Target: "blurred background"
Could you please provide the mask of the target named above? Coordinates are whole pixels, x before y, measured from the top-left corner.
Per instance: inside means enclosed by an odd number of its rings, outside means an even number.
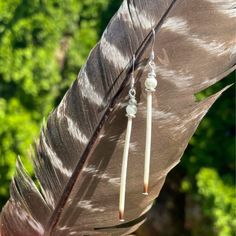
[[[17,155],[21,156],[29,172],[32,173],[32,168],[27,158],[30,154],[30,146],[38,136],[43,120],[59,102],[63,95],[77,75],[89,52],[99,39],[104,29],[112,16],[119,7],[121,0],[49,0],[9,0],[0,2],[0,209],[4,205],[9,196],[9,184],[14,173],[15,163]],[[236,205],[234,176],[235,166],[235,87],[233,86],[220,97],[202,122],[195,135],[190,142],[181,163],[169,175],[160,196],[154,204],[147,221],[136,234],[148,236],[233,236],[236,230]],[[202,99],[223,87],[235,81],[235,73],[233,73],[224,80],[207,90],[197,94],[197,98]]]

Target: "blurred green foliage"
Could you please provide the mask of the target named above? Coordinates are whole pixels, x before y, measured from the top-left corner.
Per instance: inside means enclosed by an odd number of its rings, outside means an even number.
[[[182,189],[190,199],[200,206],[202,210],[201,214],[206,217],[201,223],[201,227],[192,230],[192,235],[196,236],[201,235],[233,236],[236,231],[236,223],[235,218],[236,206],[235,195],[236,197],[235,180],[235,117],[235,85],[233,85],[218,99],[201,123],[195,134],[192,138],[183,158],[182,159],[181,168],[184,173],[185,177],[182,183]],[[235,71],[222,81],[202,92],[195,96],[200,100],[218,91],[227,85],[235,82]]]
[[[13,175],[15,166],[15,162],[17,155],[21,156],[29,171],[32,172],[28,159],[30,146],[39,133],[41,122],[57,104],[71,83],[76,77],[80,68],[84,63],[89,52],[98,40],[101,27],[100,17],[110,3],[106,0],[98,0],[95,2],[91,0],[53,0],[49,1],[43,0],[9,0],[7,1],[0,1],[0,178],[1,182],[0,189],[0,207],[4,204],[8,197],[10,180]]]
[[[230,185],[226,185],[217,173],[216,169],[210,168],[202,168],[197,175],[197,184],[199,191],[200,195],[204,197],[205,199],[203,203],[203,208],[205,213],[209,216],[213,216],[215,220],[214,225],[217,231],[219,236],[233,235],[236,231],[236,220],[235,215],[236,205],[235,190]]]
[[[27,160],[30,146],[39,133],[41,122],[58,103],[71,83],[75,79],[89,52],[98,40],[109,20],[117,9],[121,1],[94,0],[53,0],[49,1],[43,0],[9,0],[0,2],[0,207],[4,204],[8,197],[10,180],[14,172],[16,156],[21,156],[29,171],[33,172]],[[205,232],[193,228],[191,235],[214,236],[232,236],[236,226],[234,215],[236,208],[234,183],[235,123],[235,112],[234,89],[230,88],[217,102],[203,121],[196,134],[192,139],[183,159],[181,167],[185,177],[182,183],[182,191],[202,207],[204,217],[209,217],[210,221],[202,222],[201,228],[206,228]],[[226,80],[197,95],[200,100],[235,80],[235,73]]]

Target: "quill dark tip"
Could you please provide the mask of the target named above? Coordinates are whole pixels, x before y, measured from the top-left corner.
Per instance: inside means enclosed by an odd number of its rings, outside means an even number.
[[[119,211],[119,220],[122,222],[124,222],[124,212],[123,211]]]
[[[148,184],[144,184],[144,189],[143,193],[144,195],[148,195]]]

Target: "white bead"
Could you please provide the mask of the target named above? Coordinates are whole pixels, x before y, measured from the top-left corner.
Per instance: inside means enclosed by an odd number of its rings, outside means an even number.
[[[145,82],[145,85],[146,89],[151,90],[155,90],[155,89],[157,86],[157,79],[156,81],[155,77],[148,77]]]
[[[131,105],[129,104],[126,108],[127,115],[130,116],[134,117],[137,112],[137,107],[135,105]]]

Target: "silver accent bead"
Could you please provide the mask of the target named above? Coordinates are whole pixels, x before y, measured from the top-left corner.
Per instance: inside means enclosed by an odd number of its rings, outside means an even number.
[[[156,79],[156,74],[154,70],[153,69],[148,73],[148,77],[155,77]]]
[[[132,105],[137,105],[137,102],[135,98],[133,96],[131,99],[130,97],[129,104]]]

